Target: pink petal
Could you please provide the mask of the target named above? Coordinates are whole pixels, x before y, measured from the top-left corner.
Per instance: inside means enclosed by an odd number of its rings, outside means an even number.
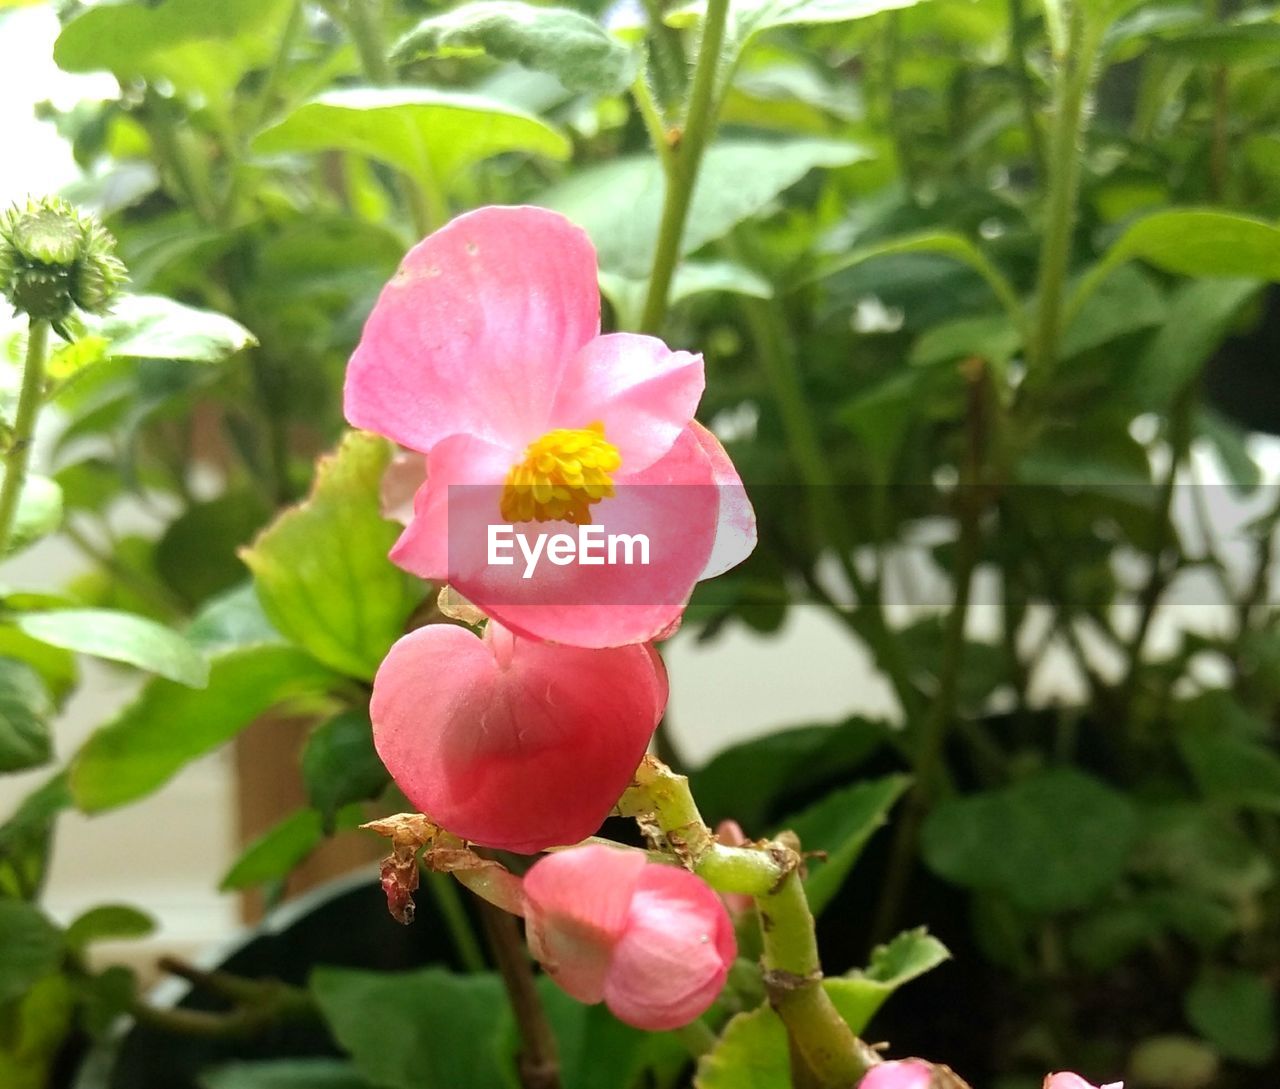
[[[627,333],[617,333],[594,338],[577,353],[565,371],[551,414],[555,427],[582,428],[596,421],[603,423],[607,440],[618,447],[625,472],[632,473],[645,469],[669,451],[692,419],[705,386],[702,356],[671,350],[657,338]]]
[[[384,518],[406,525],[412,518],[414,511],[414,496],[425,481],[426,462],[422,454],[415,451],[400,449],[395,455],[382,476],[379,495],[381,512]]]
[[[644,1030],[663,1031],[686,1025],[704,1013],[719,994],[737,952],[732,924],[720,899],[704,882],[686,870],[650,863],[644,870],[632,901],[626,928],[615,948],[604,987],[604,1001],[619,1020]]]
[[[450,435],[463,434],[521,448],[545,432],[566,364],[599,330],[599,301],[595,253],[585,233],[557,213],[534,207],[486,207],[457,218],[414,247],[381,293],[347,369],[344,412],[352,425],[379,433],[422,453]]]
[[[747,558],[757,545],[757,528],[754,510],[738,473],[724,448],[714,434],[695,420],[691,426],[711,464],[713,480],[717,486],[720,508],[714,548],[706,567],[700,575],[700,581],[722,574]]]
[[[1043,1089],[1123,1089],[1123,1082],[1118,1082],[1096,1087],[1078,1074],[1071,1072],[1060,1072],[1046,1076]]]
[[[526,853],[580,840],[596,831],[630,781],[667,703],[667,680],[659,658],[648,645],[596,650],[542,644],[519,638],[490,621],[483,640],[460,626],[434,625],[409,633],[394,645],[376,675],[370,710],[379,757],[413,804],[452,833],[482,845]]]
[[[537,861],[524,877],[525,915],[530,951],[554,980],[571,996],[589,1005],[602,1001],[612,953],[627,924],[632,898],[647,863],[642,852],[588,845],[550,854]]]
[[[580,646],[601,647],[648,641],[677,622],[711,554],[720,502],[708,459],[692,430],[686,430],[668,455],[643,472],[617,479],[616,495],[593,506],[593,518],[604,534],[643,535],[649,539],[649,563],[556,566],[543,561],[528,579],[523,577],[526,566],[518,555],[513,566],[473,565],[467,558],[486,557],[486,535],[497,510],[501,487],[494,488],[486,506],[472,488],[450,504],[451,553],[450,581],[484,612],[527,637]],[[578,531],[567,523],[531,523],[515,527],[531,535]]]
[[[898,1061],[888,1061],[875,1066],[867,1073],[859,1084],[857,1089],[931,1089],[933,1082],[933,1073],[929,1064],[919,1060],[909,1059]]]

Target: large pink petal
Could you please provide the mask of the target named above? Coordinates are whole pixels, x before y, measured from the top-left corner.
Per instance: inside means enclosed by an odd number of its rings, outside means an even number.
[[[632,473],[645,469],[669,451],[693,417],[705,385],[702,356],[671,350],[657,338],[627,333],[617,333],[594,338],[579,351],[566,369],[551,412],[553,427],[582,428],[596,421],[603,423],[606,438],[618,448],[625,472]]]
[[[1123,1089],[1123,1082],[1111,1083],[1097,1087],[1074,1072],[1059,1072],[1046,1077],[1044,1084],[1044,1089]]]
[[[722,901],[704,882],[686,870],[653,864],[646,866],[635,893],[625,931],[616,946],[604,988],[605,1003],[621,1021],[649,1031],[670,1030],[689,1023],[701,1015],[719,995],[737,952],[732,925]]]
[[[525,915],[530,951],[554,980],[571,996],[590,1005],[602,1000],[612,951],[627,925],[632,898],[647,861],[642,852],[588,845],[542,857],[524,877]]]
[[[487,557],[486,533],[496,518],[500,487],[494,487],[487,508],[470,488],[462,496],[472,505],[464,511],[461,503],[450,503],[451,557],[459,560],[459,571],[451,570],[450,582],[468,599],[508,627],[532,638],[591,648],[650,641],[677,622],[712,552],[720,503],[709,460],[692,430],[684,431],[669,454],[641,473],[618,478],[615,496],[592,506],[592,516],[602,535],[645,536],[649,542],[649,563],[554,566],[543,559],[529,578],[523,577],[527,566],[516,552],[509,567],[487,564],[461,569],[463,557]],[[528,523],[515,527],[533,542],[537,535],[578,532],[566,523]]]
[[[858,1089],[931,1089],[934,1081],[932,1068],[928,1063],[914,1059],[884,1062],[874,1067],[867,1073],[859,1084]]]
[[[545,432],[566,365],[599,331],[599,299],[595,253],[585,233],[557,213],[534,207],[487,207],[459,217],[413,247],[379,297],[347,370],[344,413],[353,425],[388,436],[400,444],[425,453],[447,436],[461,433],[522,448]]]
[[[525,853],[580,840],[596,831],[630,781],[667,703],[666,674],[656,653],[646,645],[598,651],[542,644],[514,636],[491,621],[483,639],[460,627],[436,624],[411,633],[394,644],[375,677],[371,709],[375,744],[382,760],[412,804],[452,833],[483,845]]]
[[[701,581],[723,573],[745,560],[757,545],[757,526],[754,510],[736,468],[716,436],[695,420],[691,427],[711,465],[713,480],[717,486],[719,501],[719,517],[712,554],[700,576]]]

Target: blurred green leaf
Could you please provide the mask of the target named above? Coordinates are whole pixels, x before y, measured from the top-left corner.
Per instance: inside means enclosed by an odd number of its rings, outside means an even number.
[[[1221,728],[1221,725],[1199,721],[1185,724],[1177,734],[1178,747],[1203,794],[1213,800],[1270,813],[1280,813],[1280,757],[1271,744],[1250,739]]]
[[[782,822],[782,827],[797,833],[804,851],[824,851],[826,858],[814,858],[809,861],[805,887],[811,909],[816,914],[820,913],[836,894],[871,836],[888,821],[886,815],[911,782],[908,776],[894,775],[867,782],[861,782],[833,792],[812,806]]]
[[[505,104],[470,93],[419,88],[353,88],[327,92],[301,106],[276,125],[260,133],[252,145],[258,153],[346,150],[365,155],[398,168],[422,184],[448,185],[464,168],[503,152],[524,152],[556,159],[567,159],[571,148],[564,136],[541,120]]]
[[[80,950],[97,941],[143,938],[153,933],[157,925],[155,919],[146,913],[127,905],[107,904],[92,908],[77,917],[66,929],[65,940],[69,948]]]
[[[0,773],[21,771],[43,765],[53,758],[50,719],[53,709],[48,693],[39,675],[29,665],[12,659],[0,658]]]
[[[50,534],[59,528],[63,514],[62,492],[56,481],[40,475],[28,473],[24,480],[7,546],[7,552],[11,554]],[[4,474],[0,470],[0,481]]]
[[[387,785],[389,776],[374,747],[371,725],[367,711],[345,711],[316,727],[309,736],[301,756],[302,775],[311,803],[324,819],[325,825],[330,827],[339,809],[348,804],[375,798]]]
[[[502,984],[493,974],[459,976],[438,968],[393,974],[321,967],[312,972],[309,986],[336,1041],[347,1051],[360,1074],[384,1089],[508,1089],[511,1073],[495,1051],[506,1013]]]
[[[283,513],[241,555],[253,574],[260,601],[268,617],[280,631],[332,668],[363,680],[371,679],[392,643],[404,633],[406,619],[423,597],[425,584],[395,567],[387,557],[401,527],[381,517],[379,483],[392,454],[389,444],[371,433],[349,432],[334,455],[321,460],[310,498]]]
[[[689,254],[765,209],[775,198],[815,168],[844,166],[869,158],[867,149],[846,141],[812,138],[777,140],[734,138],[717,141],[708,148],[702,161],[682,241],[682,251]],[[620,158],[581,170],[543,193],[538,202],[564,214],[588,232],[597,248],[600,266],[605,272],[646,280],[651,270],[661,214],[664,185],[661,166],[653,156],[646,155]]]
[[[72,1026],[72,1019],[75,1008],[75,997],[68,975],[51,970],[34,980],[21,996],[4,1011],[4,1044],[0,1048],[0,1084],[7,1089],[47,1089],[54,1081],[54,1073],[60,1053],[65,1049]],[[0,934],[0,951],[4,944],[4,937]],[[0,965],[0,978],[4,970]]]
[[[219,887],[223,891],[251,888],[283,879],[315,850],[326,837],[321,814],[312,808],[302,808],[283,818],[251,843],[242,853],[222,879]],[[337,815],[336,826],[346,829],[353,828],[364,819],[362,810],[357,806],[351,806]]]
[[[1094,777],[1070,768],[1045,770],[1005,788],[942,801],[929,815],[923,829],[922,848],[925,861],[938,875],[967,888],[999,890],[1024,910],[1046,914],[1088,906],[1120,879],[1138,832],[1138,817],[1131,800]]]
[[[185,305],[160,296],[142,295],[125,295],[115,302],[109,315],[96,326],[99,335],[108,341],[110,355],[118,357],[177,360],[197,362],[217,362],[257,344],[256,337],[237,322],[218,313]]]
[[[156,545],[155,566],[166,585],[185,602],[195,605],[244,581],[245,569],[235,551],[249,542],[268,520],[272,512],[256,490],[244,489],[229,492],[210,501],[190,505],[167,528]]]
[[[159,788],[189,762],[226,742],[258,716],[279,704],[301,698],[315,701],[334,683],[334,675],[305,653],[291,646],[260,645],[227,651],[211,659],[208,686],[196,691],[164,679],[154,679],[143,690],[138,700],[92,734],[71,762],[71,789],[78,807],[89,813],[132,802]]]
[[[202,655],[181,635],[154,621],[128,613],[102,609],[64,609],[53,611],[33,612],[17,617],[14,622],[18,628],[34,638],[56,647],[128,664],[188,686],[200,688],[208,682],[208,665]]]
[[[1216,1083],[1220,1070],[1220,1060],[1215,1050],[1203,1041],[1186,1035],[1164,1034],[1145,1038],[1138,1042],[1131,1051],[1128,1066],[1128,1081],[1140,1086],[1150,1086],[1154,1089],[1208,1089]]]
[[[841,724],[798,726],[726,747],[704,766],[691,773],[691,787],[703,813],[714,823],[730,817],[738,821],[750,836],[763,834],[775,804],[787,791],[805,791],[823,777],[847,775],[885,742],[889,728],[883,724],[854,717]]]
[[[870,964],[865,970],[826,980],[824,984],[840,1014],[856,1035],[861,1035],[879,1008],[898,988],[950,959],[947,948],[922,927],[899,934],[887,944],[876,947],[872,952]]]
[[[673,279],[669,299],[672,306],[686,299],[705,294],[722,292],[760,299],[770,299],[773,295],[772,285],[760,275],[745,267],[728,261],[685,261],[680,264]],[[625,329],[638,328],[648,288],[647,281],[602,270],[599,277],[601,291],[614,307],[618,325]]]
[[[207,655],[215,655],[229,650],[258,645],[287,645],[287,640],[273,627],[262,608],[254,585],[249,581],[210,600],[193,619],[186,632],[189,641]]]
[[[1218,64],[1273,63],[1280,52],[1280,25],[1273,22],[1257,22],[1222,26],[1209,26],[1179,31],[1162,35],[1157,38],[1157,44],[1162,51],[1201,62]]]
[[[512,0],[477,0],[423,20],[397,42],[392,52],[395,59],[410,60],[423,56],[454,55],[482,52],[499,59],[515,61],[528,68],[553,74],[570,91],[617,95],[627,89],[635,75],[637,60],[635,53],[605,31],[599,23],[580,12],[561,7],[541,7]]]
[[[1216,971],[1211,969],[1203,974],[1185,995],[1186,1016],[1191,1025],[1226,1057],[1252,1065],[1263,1065],[1274,1056],[1280,1043],[1280,1022],[1274,985],[1259,975],[1242,971]]]
[[[200,1075],[200,1089],[374,1089],[371,1083],[361,1078],[353,1065],[344,1060],[322,1058],[318,1059],[280,1059],[252,1062],[237,1062],[219,1066]]]
[[[39,674],[55,704],[60,705],[76,682],[77,675],[76,660],[71,653],[32,638],[11,624],[0,624],[0,658],[11,659],[25,663]]]
[[[0,900],[8,898],[31,900],[38,894],[46,873],[53,826],[59,814],[72,806],[66,775],[63,771],[27,796],[12,815],[0,827]]]
[[[52,972],[58,967],[63,955],[62,935],[37,907],[15,900],[0,900],[0,1006],[22,996],[42,977]]]

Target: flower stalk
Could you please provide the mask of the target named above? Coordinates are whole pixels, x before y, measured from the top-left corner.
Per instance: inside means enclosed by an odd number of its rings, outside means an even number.
[[[4,458],[4,477],[0,489],[0,557],[6,554],[12,534],[18,505],[26,478],[35,426],[43,396],[44,374],[49,328],[49,321],[32,318],[29,325],[28,341],[18,405],[12,433]]]

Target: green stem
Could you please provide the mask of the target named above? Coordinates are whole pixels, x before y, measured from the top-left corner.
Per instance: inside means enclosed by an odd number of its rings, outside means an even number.
[[[0,489],[0,558],[7,553],[19,502],[25,482],[36,423],[43,396],[44,372],[48,340],[49,322],[32,318],[29,324],[27,348],[18,405],[9,445],[4,457],[4,477]]]
[[[468,917],[461,897],[455,884],[447,875],[429,872],[427,878],[435,901],[438,906],[459,958],[467,972],[477,973],[485,971],[487,967],[480,943]]]
[[[665,177],[670,178],[673,164],[672,150],[668,141],[666,124],[648,82],[646,74],[642,69],[632,83],[631,92],[651,142],[662,166]]]
[[[714,122],[716,83],[730,0],[708,0],[684,129],[678,146],[672,149],[667,173],[663,208],[653,266],[640,329],[652,333],[659,332],[666,315],[671,282],[678,262],[684,229],[702,155]]]
[[[1073,233],[1075,225],[1082,156],[1080,144],[1085,129],[1086,103],[1096,66],[1096,58],[1101,42],[1102,20],[1087,17],[1075,3],[1068,14],[1067,48],[1055,58],[1054,111],[1050,151],[1046,220],[1040,253],[1034,337],[1029,347],[1030,364],[1043,374],[1055,365],[1063,326],[1064,291],[1068,274]]]
[[[395,82],[381,30],[380,19],[382,6],[380,0],[349,0],[346,9],[346,25],[361,59],[362,66],[371,81],[380,86],[388,85]]]

